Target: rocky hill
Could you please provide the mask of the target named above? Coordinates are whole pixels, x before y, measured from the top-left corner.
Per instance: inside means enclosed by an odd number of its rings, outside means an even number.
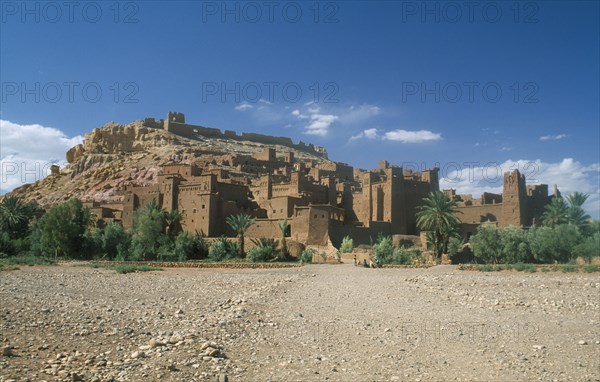
[[[32,184],[27,184],[14,190],[10,193],[28,200],[35,200],[45,208],[74,197],[87,201],[119,202],[127,186],[142,186],[151,184],[156,181],[160,166],[176,163],[186,164],[197,163],[210,164],[211,169],[228,167],[217,159],[225,155],[251,155],[263,151],[266,146],[275,148],[279,157],[285,152],[293,152],[295,159],[301,161],[330,162],[325,156],[310,150],[303,150],[295,146],[270,145],[249,141],[224,137],[218,138],[210,138],[197,134],[193,137],[184,137],[165,130],[146,126],[143,121],[135,121],[126,125],[111,122],[85,135],[84,142],[70,149],[66,154],[68,164],[58,172]],[[247,174],[251,177],[256,174]]]

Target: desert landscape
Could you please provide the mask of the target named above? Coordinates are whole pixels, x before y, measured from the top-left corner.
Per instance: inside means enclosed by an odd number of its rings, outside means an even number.
[[[0,381],[404,381],[475,380],[498,381],[557,381],[568,380],[595,381],[600,380],[600,281],[597,274],[532,273],[463,271],[446,265],[424,268],[371,269],[349,265],[311,265],[278,269],[210,269],[166,268],[161,271],[127,274],[70,264],[29,267],[0,274],[0,321],[3,351],[0,363]]]

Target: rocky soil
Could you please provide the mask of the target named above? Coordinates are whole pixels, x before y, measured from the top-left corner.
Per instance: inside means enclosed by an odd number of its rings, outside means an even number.
[[[424,269],[367,269],[345,264],[279,269],[167,269],[157,272],[120,275],[110,270],[73,266],[35,267],[0,273],[0,381],[225,381],[441,381],[527,381],[600,380],[600,278],[598,274],[526,274],[514,272],[489,273],[460,271],[451,265]]]

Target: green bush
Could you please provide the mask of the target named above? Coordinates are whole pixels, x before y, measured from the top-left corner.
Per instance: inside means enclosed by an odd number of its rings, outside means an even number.
[[[600,232],[596,232],[591,236],[586,237],[583,241],[575,246],[573,250],[574,257],[581,257],[585,259],[588,263],[591,262],[594,257],[600,256]]]
[[[595,265],[590,264],[583,266],[583,271],[589,273],[595,272],[599,272],[600,271],[600,267],[599,265]]]
[[[577,244],[581,242],[581,235],[578,229],[574,225],[566,224],[550,227],[535,227],[528,230],[527,237],[533,258],[540,263],[550,263],[555,262],[564,263],[574,259],[573,251]]]
[[[239,249],[237,243],[229,241],[226,237],[221,237],[213,242],[210,247],[208,258],[212,261],[222,261],[226,259],[239,258]]]
[[[194,251],[192,255],[189,259],[195,260],[199,260],[204,259],[208,256],[209,252],[209,246],[207,241],[202,234],[197,232],[194,236]]]
[[[394,250],[392,238],[388,236],[379,236],[377,242],[373,246],[373,251],[374,257],[378,260],[380,264],[389,264],[393,262],[394,254]]]
[[[25,256],[15,256],[3,259],[0,260],[0,263],[4,264],[17,265],[26,265],[30,266],[39,265],[54,265],[57,263],[53,260],[48,258],[43,257],[39,257],[29,255]]]
[[[562,265],[560,268],[560,269],[563,273],[572,272],[577,272],[578,268],[576,265]]]
[[[535,265],[531,264],[520,263],[516,263],[512,265],[512,269],[522,272],[529,272],[531,273],[536,271],[536,269]]]
[[[247,251],[247,259],[253,262],[264,262],[272,259],[274,252],[274,248],[269,246],[262,247],[260,246],[255,246]]]
[[[345,236],[342,241],[339,252],[340,251],[342,253],[350,253],[352,252],[354,248],[353,239],[349,236]]]
[[[307,248],[301,253],[298,259],[301,263],[311,263],[312,261],[313,255],[314,253],[312,249]]]
[[[174,249],[174,257],[176,261],[182,262],[194,257],[195,257],[196,245],[195,238],[191,233],[187,232],[182,232],[177,235],[175,240]]]

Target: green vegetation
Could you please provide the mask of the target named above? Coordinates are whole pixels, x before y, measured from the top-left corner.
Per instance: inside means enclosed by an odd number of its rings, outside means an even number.
[[[232,259],[238,257],[239,251],[238,244],[230,241],[225,237],[221,237],[214,241],[211,245],[209,251],[208,259],[212,261],[222,261],[226,259]]]
[[[289,253],[286,240],[286,236],[289,235],[290,227],[290,225],[287,219],[283,220],[285,221],[279,223],[279,228],[282,234],[281,243],[281,250],[280,248],[281,258],[284,260],[288,259],[289,255]]]
[[[314,251],[311,249],[305,249],[301,254],[299,258],[299,261],[302,263],[312,263],[312,259],[314,254]]]
[[[253,262],[263,262],[267,261],[274,260],[276,252],[275,243],[273,239],[262,238],[258,239],[254,239],[252,240],[255,246],[248,251],[247,255],[247,259]]]
[[[470,266],[473,269],[484,272],[508,271],[512,270],[520,272],[534,273],[535,272],[540,271],[544,273],[553,272],[561,272],[565,273],[578,272],[584,272],[589,273],[596,272],[600,272],[600,265],[590,264],[580,266],[572,264],[555,265],[551,266],[520,263],[514,264],[494,264],[496,265],[489,264],[481,265],[461,266],[461,269],[469,269]]]
[[[255,222],[248,214],[241,214],[228,216],[226,219],[227,224],[231,227],[231,229],[237,233],[238,238],[238,242],[239,258],[245,258],[244,243],[244,235],[247,229],[251,227]]]
[[[162,269],[158,267],[154,267],[145,265],[121,264],[110,264],[92,263],[87,264],[83,264],[83,266],[88,266],[94,268],[101,268],[115,270],[117,273],[122,274],[141,272],[158,271],[162,271]]]
[[[353,239],[349,236],[345,236],[342,241],[339,251],[342,253],[350,253],[353,251],[354,247]]]
[[[394,247],[392,237],[380,235],[377,240],[377,241],[373,246],[373,255],[379,264],[413,265],[424,262],[421,251],[417,248],[411,249],[407,249],[403,247]]]
[[[527,230],[514,227],[499,228],[491,226],[480,227],[476,235],[471,238],[471,244],[474,255],[475,263],[505,264],[520,263],[537,263],[541,264],[558,263],[567,263],[579,257],[589,263],[600,256],[600,232],[595,232],[587,237],[576,225],[566,223],[553,226],[533,227]]]
[[[442,253],[447,253],[450,239],[458,236],[458,232],[459,222],[456,216],[457,212],[457,205],[456,201],[450,199],[443,193],[438,191],[436,192],[431,192],[428,196],[423,199],[423,205],[419,207],[419,210],[416,215],[418,227],[423,230],[430,231],[430,235],[428,238],[431,244],[437,263],[441,262],[441,257]]]

